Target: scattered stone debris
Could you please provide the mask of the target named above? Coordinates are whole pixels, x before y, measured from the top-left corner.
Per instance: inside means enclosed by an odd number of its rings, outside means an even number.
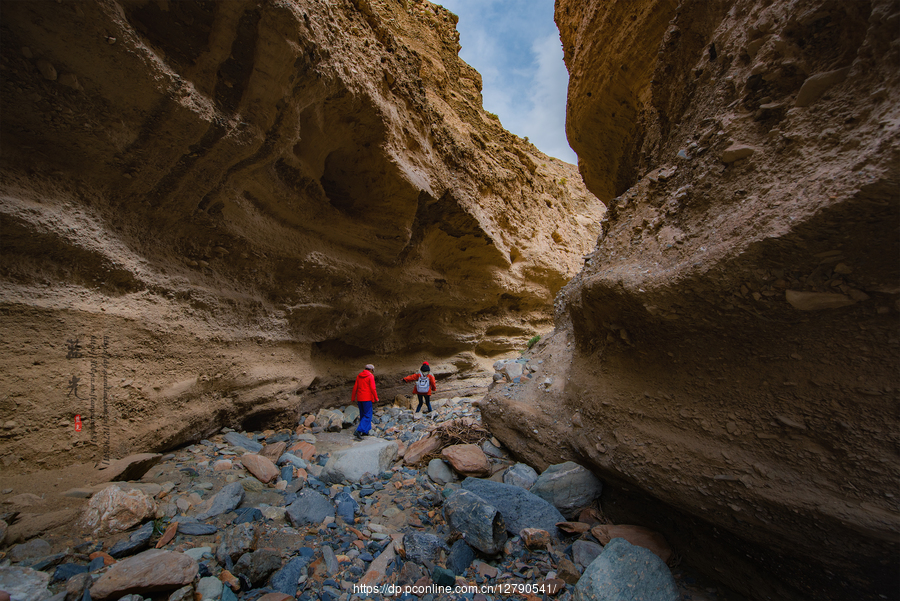
[[[301,417],[295,430],[240,432],[229,430],[165,456],[141,456],[113,464],[119,469],[139,462],[139,482],[108,482],[85,491],[92,495],[79,519],[65,532],[12,545],[0,559],[0,589],[16,600],[152,599],[174,601],[285,601],[290,599],[337,601],[372,598],[497,600],[590,598],[598,583],[619,579],[622,586],[662,587],[667,596],[689,579],[674,580],[666,565],[673,553],[663,537],[643,527],[607,525],[596,505],[602,484],[589,471],[571,462],[548,467],[540,476],[532,467],[514,461],[482,425],[474,396],[434,401],[435,411],[424,417],[397,405],[376,407],[371,436],[358,441],[351,436],[357,413],[326,410]],[[652,583],[631,568],[638,563],[652,567]],[[527,365],[511,369],[506,362],[504,374],[533,373]],[[434,586],[465,587],[449,593]],[[16,513],[1,516],[15,525]]]

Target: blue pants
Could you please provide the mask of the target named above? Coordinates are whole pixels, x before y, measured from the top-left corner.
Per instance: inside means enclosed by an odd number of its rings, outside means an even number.
[[[423,394],[421,393],[417,393],[418,399],[418,406],[416,410],[416,414],[421,410],[423,403],[427,404],[427,411],[430,412],[432,411],[430,400],[430,395]]]
[[[359,408],[360,418],[359,424],[356,430],[364,434],[368,434],[371,428],[371,424],[373,412],[373,403],[369,400],[364,402],[357,402],[358,408]]]

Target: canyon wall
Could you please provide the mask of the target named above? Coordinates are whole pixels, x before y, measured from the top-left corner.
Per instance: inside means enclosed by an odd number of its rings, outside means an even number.
[[[719,2],[706,0],[619,2],[557,0],[556,13],[570,76],[567,130],[587,186],[610,205],[602,236],[582,271],[557,297],[555,333],[540,342],[528,364],[537,372],[524,384],[494,387],[481,408],[492,431],[518,455],[541,467],[568,459],[581,462],[607,481],[602,508],[614,521],[635,521],[664,532],[686,561],[752,598],[896,598],[900,512],[898,505],[900,361],[900,2],[836,2],[812,0]]]
[[[605,207],[583,184],[575,167],[544,155],[526,141],[508,133],[481,105],[481,77],[460,59],[455,15],[427,1],[206,1],[106,0],[66,2],[38,1],[5,3],[0,20],[0,70],[3,104],[0,191],[0,453],[7,468],[58,465],[139,450],[161,450],[204,436],[224,425],[252,427],[330,402],[348,402],[354,375],[370,360],[386,383],[415,369],[423,357],[444,360],[443,375],[476,367],[499,353],[522,348],[531,337],[552,327],[552,300],[595,245]],[[75,431],[75,415],[83,418],[83,431]]]

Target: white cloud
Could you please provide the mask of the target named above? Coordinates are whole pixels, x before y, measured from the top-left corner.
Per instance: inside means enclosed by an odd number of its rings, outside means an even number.
[[[568,145],[565,135],[565,109],[568,78],[557,28],[553,20],[553,0],[444,0],[443,5],[461,18],[457,27],[461,36],[461,57],[482,74],[484,109],[497,114],[506,129],[522,137],[526,137],[545,153],[572,163],[578,159]]]

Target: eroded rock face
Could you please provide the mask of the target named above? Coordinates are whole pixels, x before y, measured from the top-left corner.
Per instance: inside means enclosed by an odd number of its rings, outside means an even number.
[[[580,267],[596,240],[605,207],[584,188],[573,166],[551,159],[511,134],[481,108],[480,76],[459,59],[454,15],[431,3],[364,0],[339,5],[312,1],[157,2],[100,0],[60,5],[50,0],[12,4],[2,15],[2,182],[0,186],[0,298],[3,327],[0,414],[6,416],[0,449],[7,457],[31,459],[48,450],[87,460],[108,448],[117,457],[133,449],[164,449],[227,425],[284,414],[310,384],[346,387],[369,357],[413,366],[422,356],[455,357],[458,368],[515,348],[550,326],[552,298]],[[82,434],[72,428],[76,413],[85,418]],[[47,423],[64,434],[46,437]]]
[[[755,597],[857,596],[858,591],[897,596],[892,570],[898,556],[897,443],[900,346],[897,334],[900,252],[898,31],[896,3],[742,2],[561,2],[556,9],[570,75],[568,132],[588,186],[611,204],[604,234],[584,269],[557,297],[556,332],[535,347],[541,369],[522,385],[497,386],[483,404],[484,421],[514,454],[542,466],[573,459],[605,479],[604,513],[662,531],[690,564],[707,566],[715,577]]]

